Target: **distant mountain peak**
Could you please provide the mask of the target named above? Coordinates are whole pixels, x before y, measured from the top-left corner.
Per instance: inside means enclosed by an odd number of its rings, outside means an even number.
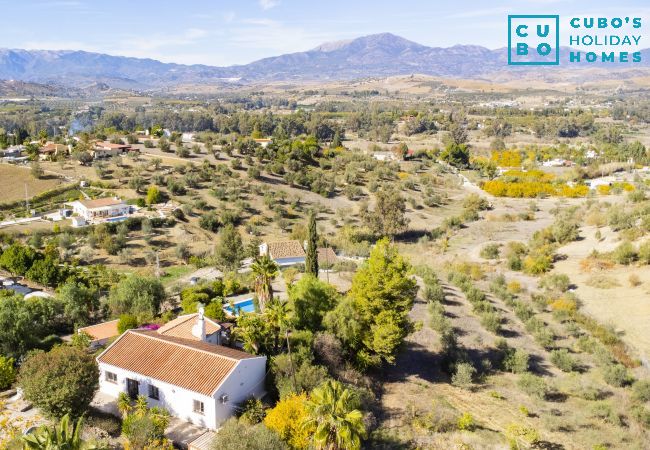
[[[233,79],[241,83],[253,81],[339,80],[418,74],[455,78],[476,78],[503,71],[530,75],[536,68],[517,69],[507,66],[507,48],[492,50],[476,45],[457,45],[447,48],[426,46],[390,33],[379,33],[351,39],[325,43],[307,51],[269,57],[243,65],[224,67],[172,64],[149,59],[116,56],[82,51],[22,50],[0,49],[0,79],[14,79],[26,82],[78,86],[90,86],[102,90],[106,88],[146,89],[185,84],[191,85],[231,83]],[[649,50],[645,49],[640,64],[615,64],[617,68],[647,68],[650,62]],[[593,64],[588,67],[612,67],[612,65]],[[561,50],[561,60],[566,60],[567,51]]]
[[[310,52],[329,52],[337,50],[344,47],[354,40],[352,39],[348,39],[346,40],[342,40],[327,42],[320,45],[310,50]]]

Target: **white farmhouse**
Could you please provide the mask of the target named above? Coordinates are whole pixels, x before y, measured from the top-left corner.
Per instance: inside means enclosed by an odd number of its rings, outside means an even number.
[[[302,245],[296,240],[264,243],[259,246],[260,255],[266,255],[281,266],[286,266],[304,263],[305,262],[306,254]]]
[[[396,161],[397,159],[396,155],[394,153],[386,151],[382,151],[384,152],[374,152],[372,155],[373,158],[379,161]]]
[[[130,212],[130,205],[117,198],[108,197],[91,200],[80,200],[72,202],[68,204],[72,207],[73,213],[83,218],[87,221],[91,221],[111,218],[128,215]]]
[[[264,387],[266,368],[266,357],[251,355],[241,351],[195,339],[184,339],[147,330],[128,330],[97,357],[100,371],[100,392],[114,398],[123,392],[134,398],[140,395],[146,397],[148,405],[164,407],[175,417],[202,427],[216,429],[235,412],[237,405],[254,396],[258,398],[264,395]],[[195,331],[205,337],[205,322],[201,313]]]
[[[115,156],[125,155],[134,150],[132,146],[128,144],[117,144],[109,142],[95,142],[94,148],[90,151],[94,159],[109,158]]]
[[[266,148],[272,141],[271,139],[267,138],[256,138],[253,140],[263,148]]]

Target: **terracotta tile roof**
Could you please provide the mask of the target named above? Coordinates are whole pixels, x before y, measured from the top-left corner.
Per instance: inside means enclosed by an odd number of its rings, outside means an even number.
[[[272,259],[283,258],[287,258],[302,257],[306,256],[303,248],[301,244],[296,240],[289,240],[291,241],[272,242],[267,244],[268,248],[269,255]]]
[[[244,352],[226,347],[203,342],[161,335],[156,331],[130,330],[125,333],[97,358],[98,362],[107,364],[208,396],[213,394],[216,389],[242,359],[254,358],[256,357]]]
[[[194,313],[192,314],[182,315],[170,321],[157,330],[158,333],[163,335],[195,340],[200,340],[200,338],[193,335],[192,332],[192,327],[197,323],[198,313]],[[206,317],[205,319],[206,331],[206,335],[210,335],[220,331],[221,328],[219,324]]]
[[[111,338],[119,335],[118,329],[117,327],[119,320],[110,321],[101,323],[94,325],[81,328],[78,329],[79,332],[84,332],[91,336],[92,340],[101,340]]]
[[[105,149],[119,149],[130,148],[131,146],[127,144],[117,144],[109,142],[99,142],[95,144],[97,147]]]
[[[89,209],[104,207],[118,205],[125,203],[122,200],[111,197],[106,197],[104,198],[100,198],[92,200],[80,200],[79,202],[84,206]]]
[[[324,264],[333,264],[337,262],[337,256],[331,247],[327,247],[325,248],[318,248],[318,259],[319,263]]]
[[[63,151],[66,148],[65,145],[52,143],[47,143],[47,144],[40,148],[38,152],[45,153],[53,153],[59,150]]]

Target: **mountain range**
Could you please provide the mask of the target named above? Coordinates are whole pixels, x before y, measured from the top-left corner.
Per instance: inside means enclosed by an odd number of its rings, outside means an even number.
[[[410,74],[414,73],[451,78],[480,78],[496,72],[507,71],[529,75],[531,71],[549,71],[549,67],[515,67],[507,65],[507,48],[492,50],[476,45],[458,45],[446,48],[425,46],[389,33],[381,33],[345,41],[326,43],[308,51],[266,58],[244,65],[221,67],[167,63],[151,59],[126,57],[80,51],[69,51],[0,49],[0,79],[75,87],[87,85],[106,85],[111,87],[133,89],[151,89],[184,84],[214,84],[235,82],[308,81],[344,80]],[[644,49],[641,63],[607,63],[579,64],[588,67],[650,68],[650,49]],[[567,61],[569,48],[561,48],[561,62]]]

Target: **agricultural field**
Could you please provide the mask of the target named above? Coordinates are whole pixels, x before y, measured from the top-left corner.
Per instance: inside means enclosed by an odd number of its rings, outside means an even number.
[[[65,180],[53,175],[37,179],[31,177],[29,166],[16,166],[5,164],[0,164],[0,179],[2,180],[3,194],[1,203],[7,203],[24,200],[38,194],[58,187],[65,183]]]

